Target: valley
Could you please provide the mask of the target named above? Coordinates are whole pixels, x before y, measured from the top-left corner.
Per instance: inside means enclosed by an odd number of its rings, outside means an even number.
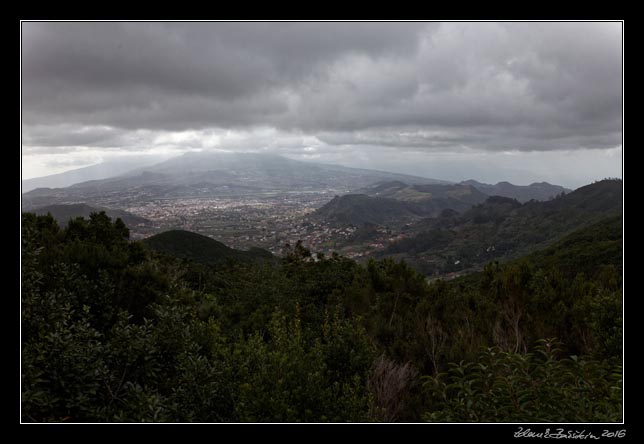
[[[399,174],[296,161],[278,156],[249,153],[190,153],[181,156],[104,179],[78,183],[64,188],[40,188],[23,193],[23,210],[44,213],[51,209],[60,222],[73,216],[88,216],[91,208],[108,210],[115,217],[122,217],[128,226],[132,240],[140,240],[170,230],[185,230],[208,237],[235,249],[261,248],[279,256],[285,247],[299,242],[314,253],[328,255],[334,252],[355,260],[389,257],[406,260],[429,278],[452,277],[480,269],[487,261],[515,257],[540,245],[544,246],[608,211],[619,211],[621,203],[621,183],[591,187],[597,195],[585,198],[604,205],[596,210],[584,207],[584,193],[545,183],[517,186],[506,182],[490,185],[471,180],[456,183]]]

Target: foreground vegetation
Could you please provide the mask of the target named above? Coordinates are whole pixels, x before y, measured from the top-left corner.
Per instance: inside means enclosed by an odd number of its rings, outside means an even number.
[[[450,282],[439,280],[430,283],[406,263],[385,259],[362,265],[336,255],[314,259],[300,244],[288,248],[280,261],[200,263],[156,252],[138,242],[129,242],[126,225],[101,213],[73,220],[62,230],[52,217],[24,213],[22,224],[22,413],[24,421],[324,422],[415,421],[611,422],[621,420],[622,293],[621,288],[621,217],[612,217],[570,235],[551,248],[507,264],[489,263],[483,272]]]

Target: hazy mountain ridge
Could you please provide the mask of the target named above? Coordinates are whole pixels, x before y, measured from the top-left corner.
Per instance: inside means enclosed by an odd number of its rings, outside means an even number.
[[[425,217],[436,217],[443,211],[448,209],[460,212],[466,211],[474,205],[483,202],[488,196],[470,185],[454,184],[415,184],[409,185],[399,181],[393,181],[376,184],[363,189],[364,193],[371,196],[386,197],[406,202],[416,208],[418,213]]]
[[[533,199],[543,200],[570,190],[545,183],[517,186],[506,182],[490,185],[471,180],[456,184],[434,179],[387,172],[300,161],[266,153],[189,153],[154,164],[135,168],[125,168],[122,164],[114,167],[120,174],[101,178],[110,169],[108,163],[63,173],[61,182],[55,182],[56,175],[22,182],[27,192],[23,193],[23,210],[51,204],[86,202],[96,206],[124,207],[141,200],[223,196],[244,196],[269,192],[309,192],[334,191],[339,194],[350,193],[390,198],[413,203],[419,208],[415,210],[425,216],[434,216],[447,208],[462,212],[474,204],[482,202],[486,195],[498,195],[515,198],[522,202]],[[91,175],[95,178],[61,188],[42,187],[43,184],[62,183],[84,179]]]
[[[418,184],[409,186],[399,181],[380,183],[361,189],[365,194],[353,194],[338,196],[315,212],[314,217],[329,223],[359,226],[364,224],[393,225],[400,225],[427,217],[435,217],[447,210],[462,212],[485,200],[487,196],[470,186],[458,185]]]
[[[533,199],[541,201],[548,200],[563,193],[568,193],[573,191],[558,185],[552,185],[546,182],[536,183],[526,186],[515,185],[508,182],[500,182],[495,185],[486,184],[473,180],[467,180],[453,185],[453,188],[445,188],[439,185],[410,183],[402,181],[392,181],[380,182],[366,187],[358,191],[372,196],[389,197],[404,200],[422,200],[428,197],[457,197],[462,199],[470,187],[482,194],[489,196],[501,196],[515,199],[523,203]],[[474,199],[474,203],[480,203],[480,199]]]
[[[189,197],[204,197],[204,189],[212,188],[211,192],[232,195],[246,195],[261,192],[290,192],[294,190],[302,192],[315,192],[333,190],[344,193],[382,180],[402,180],[422,184],[445,183],[437,180],[401,174],[298,161],[274,155],[251,153],[189,153],[154,165],[134,170],[126,174],[105,179],[88,181],[65,188],[53,189],[37,189],[23,194],[23,208],[31,208],[42,204],[77,202],[81,201],[90,203],[108,200],[115,206],[121,201],[130,201],[138,199]]]
[[[378,182],[359,189],[356,194],[338,196],[317,211],[314,216],[318,219],[334,224],[356,225],[371,224],[383,225],[388,224],[400,225],[415,219],[445,215],[451,211],[462,213],[483,202],[490,196],[499,196],[501,200],[494,200],[490,202],[506,202],[502,199],[516,199],[516,204],[533,200],[548,200],[542,196],[557,192],[557,196],[569,189],[544,183],[527,186],[516,186],[503,181],[493,186],[472,180],[456,184],[409,184],[399,180]]]
[[[516,185],[503,181],[494,185],[482,183],[475,180],[467,180],[460,183],[470,185],[482,192],[489,195],[496,195],[515,199],[523,203],[533,199],[541,201],[548,200],[561,194],[573,191],[558,185],[553,185],[546,182],[534,183],[526,186]]]
[[[543,202],[531,201],[523,204],[510,198],[494,196],[462,214],[433,219],[425,219],[410,227],[410,231],[415,234],[391,245],[376,255],[380,257],[391,256],[405,259],[428,275],[464,271],[492,260],[517,257],[538,248],[543,248],[574,230],[584,227],[610,215],[621,214],[623,190],[621,180],[605,180],[578,189],[570,193],[552,200]]]
[[[62,188],[88,181],[99,180],[121,175],[138,168],[160,162],[158,155],[141,158],[128,158],[117,160],[106,161],[98,164],[72,170],[61,173],[45,176],[22,180],[21,184],[22,188],[22,193],[26,193],[35,189],[42,188]]]
[[[175,174],[180,173],[189,175],[214,171],[226,173],[233,177],[245,172],[262,173],[281,173],[292,174],[296,177],[303,173],[323,173],[327,175],[332,172],[351,175],[366,175],[387,178],[398,178],[388,180],[413,180],[423,184],[446,184],[451,182],[428,178],[384,171],[348,167],[323,163],[296,160],[275,154],[246,152],[238,153],[218,153],[206,152],[196,153],[192,152],[145,168],[141,168],[130,172],[128,176],[137,174],[145,171],[169,174]],[[324,177],[326,183],[328,178]]]

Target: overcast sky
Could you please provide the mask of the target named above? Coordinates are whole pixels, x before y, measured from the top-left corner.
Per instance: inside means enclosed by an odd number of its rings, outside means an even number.
[[[127,155],[176,154],[192,150],[263,151],[299,159],[402,172],[454,181],[472,179],[495,183],[504,179],[520,185],[542,180],[574,188],[604,177],[622,177],[622,23],[232,23],[49,23],[28,22],[22,23],[22,178],[52,174]]]

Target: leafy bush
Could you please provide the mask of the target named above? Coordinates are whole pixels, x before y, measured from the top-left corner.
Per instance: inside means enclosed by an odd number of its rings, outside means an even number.
[[[451,364],[449,371],[426,379],[425,385],[431,400],[431,410],[423,415],[424,420],[432,422],[616,422],[621,420],[621,395],[622,391],[621,367],[610,368],[603,363],[574,356],[563,359],[557,357],[561,351],[554,340],[542,340],[534,352],[527,354],[504,352],[497,348],[489,348],[482,352],[476,361]]]

